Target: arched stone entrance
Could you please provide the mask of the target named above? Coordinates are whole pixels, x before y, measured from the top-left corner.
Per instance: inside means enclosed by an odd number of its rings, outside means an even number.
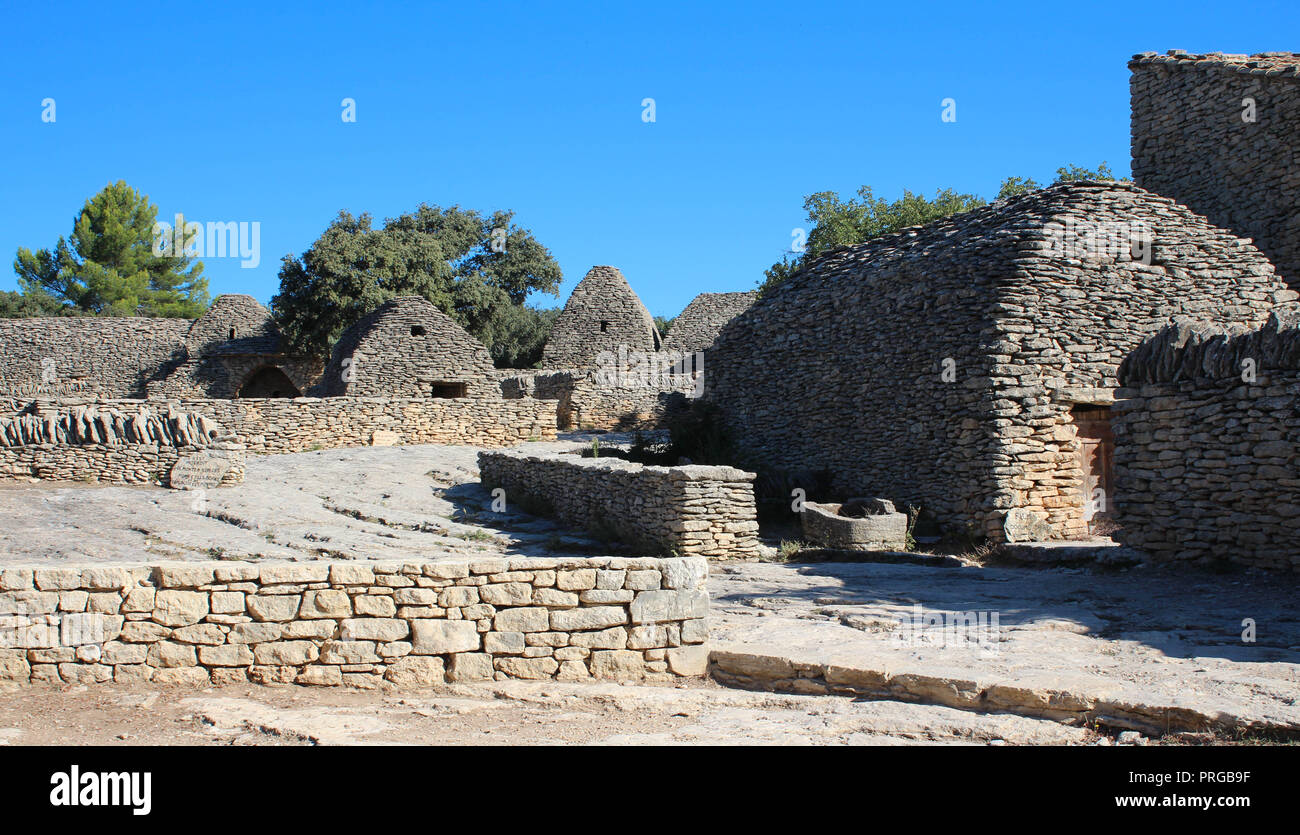
[[[257,398],[300,397],[301,393],[287,375],[279,368],[272,366],[264,366],[250,375],[237,392],[236,397],[241,398]]]

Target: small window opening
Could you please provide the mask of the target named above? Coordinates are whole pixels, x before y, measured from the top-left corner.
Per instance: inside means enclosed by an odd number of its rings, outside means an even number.
[[[229,331],[229,339],[235,339],[237,333],[236,328],[232,326]]]
[[[600,328],[602,333],[608,332],[608,321],[602,320],[600,324]]]
[[[431,397],[436,398],[443,399],[464,398],[467,394],[467,384],[464,382],[441,382],[434,382],[431,387]]]
[[[421,325],[413,325],[410,329],[411,336],[416,337],[422,337],[426,335],[426,328]]]

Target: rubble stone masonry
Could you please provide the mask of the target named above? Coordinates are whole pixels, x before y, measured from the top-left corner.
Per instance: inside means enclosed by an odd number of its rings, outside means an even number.
[[[0,413],[0,481],[32,479],[137,484],[166,483],[172,466],[180,459],[195,454],[223,460],[227,468],[221,479],[221,485],[240,483],[244,475],[244,448],[206,416],[191,411],[130,400],[117,402],[117,407],[105,404],[63,406],[53,402],[38,402],[8,414]]]
[[[171,563],[125,567],[7,567],[0,570],[0,682],[99,683],[145,680],[201,686],[244,682],[361,687],[411,687],[452,682],[513,679],[605,679],[667,681],[704,674],[707,662],[707,563],[702,559],[604,559],[495,559],[427,562]]]
[[[696,465],[673,467],[646,466],[614,458],[585,458],[571,454],[533,454],[516,450],[478,453],[481,480],[486,488],[504,487],[507,504],[514,501],[527,511],[555,516],[564,522],[586,528],[658,554],[713,557],[746,557],[758,554],[758,527],[752,481],[755,475],[734,468]]]
[[[1137,185],[1178,201],[1218,225],[1250,239],[1275,264],[1278,274],[1295,289],[1300,289],[1300,132],[1300,53],[1265,53],[1256,55],[1192,54],[1176,50],[1162,56],[1151,51],[1134,56],[1130,63],[1132,154],[1132,172]]]
[[[1164,330],[1137,349],[1120,369],[1122,383],[1112,413],[1115,447],[1117,539],[1158,559],[1210,563],[1223,560],[1265,568],[1300,570],[1300,377],[1300,331],[1295,313],[1280,313],[1258,330],[1181,324]]]

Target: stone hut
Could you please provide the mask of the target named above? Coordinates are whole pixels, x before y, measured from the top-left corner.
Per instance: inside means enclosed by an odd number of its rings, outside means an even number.
[[[626,346],[626,352],[652,352],[660,350],[662,342],[651,315],[618,269],[610,266],[594,266],[575,288],[553,327],[543,353],[542,368],[575,368],[596,365],[599,353],[606,352],[617,353],[620,346]]]
[[[1178,316],[1258,326],[1277,304],[1295,300],[1258,250],[1171,200],[1119,182],[1078,182],[1058,185],[821,256],[725,326],[714,346],[704,389],[753,466],[786,473],[825,473],[839,496],[879,496],[929,511],[943,528],[985,535],[993,541],[1081,537],[1112,491],[1110,412],[1120,362],[1139,342]]]
[[[1274,263],[1280,276],[1300,291],[1300,139],[1300,53],[1278,52],[1252,55],[1192,54],[1177,50],[1162,55],[1152,52],[1138,54],[1131,60],[1132,168],[1136,184],[1179,201],[1217,225],[1249,239]]]
[[[704,293],[697,295],[674,321],[664,340],[664,350],[685,353],[705,351],[712,346],[716,338],[726,324],[749,308],[757,297],[757,291],[723,293]]]
[[[300,396],[312,386],[320,374],[320,362],[312,358],[295,356],[286,353],[281,334],[268,309],[248,295],[228,294],[218,297],[204,314],[191,325],[184,338],[184,359],[178,367],[160,370],[159,378],[148,385],[149,397],[200,397],[223,398]]]
[[[488,349],[429,301],[420,296],[401,296],[385,303],[344,332],[335,345],[319,389],[324,396],[375,396],[421,398],[500,397],[500,388]]]

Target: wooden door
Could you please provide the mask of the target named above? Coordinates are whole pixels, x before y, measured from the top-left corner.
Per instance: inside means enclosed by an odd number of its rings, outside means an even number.
[[[1114,440],[1110,424],[1110,411],[1108,407],[1080,406],[1071,410],[1080,444],[1079,454],[1079,467],[1084,476],[1084,518],[1090,521],[1099,516],[1110,515],[1113,498],[1113,456]]]

